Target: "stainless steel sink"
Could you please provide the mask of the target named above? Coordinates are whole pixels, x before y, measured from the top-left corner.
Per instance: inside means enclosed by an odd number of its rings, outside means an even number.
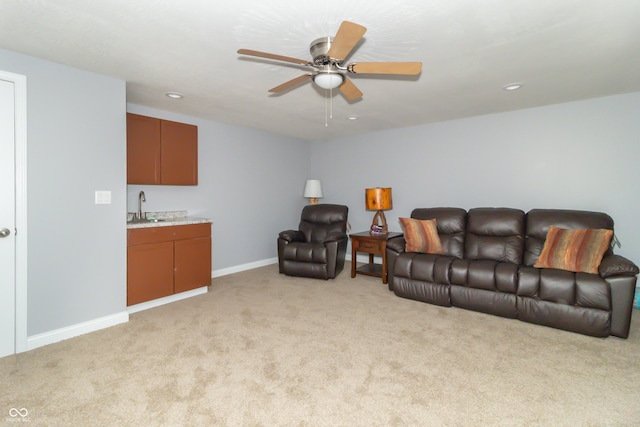
[[[145,218],[137,219],[139,218],[135,218],[133,219],[128,221],[129,224],[136,224],[153,223],[162,222],[167,221],[163,219],[149,218],[150,219]]]

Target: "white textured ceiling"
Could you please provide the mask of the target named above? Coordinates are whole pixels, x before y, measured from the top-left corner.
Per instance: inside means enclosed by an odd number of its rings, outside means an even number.
[[[0,5],[0,47],[126,80],[128,102],[231,124],[256,128],[309,140],[320,140],[391,128],[395,128],[615,94],[640,91],[640,0],[392,0],[323,0],[315,2],[296,0],[61,0],[1,0]],[[277,96],[266,91],[307,71],[295,65],[238,56],[236,50],[246,48],[310,60],[309,43],[316,38],[333,35],[344,19],[366,26],[368,31],[348,61],[421,61],[424,67],[419,77],[353,76],[353,80],[365,97],[351,104],[336,90],[331,101],[333,116],[325,127],[326,93],[309,83]],[[523,88],[510,93],[500,88],[510,82],[524,82]],[[185,98],[174,102],[163,95],[169,90],[185,94]],[[348,115],[358,115],[358,121],[345,120]]]

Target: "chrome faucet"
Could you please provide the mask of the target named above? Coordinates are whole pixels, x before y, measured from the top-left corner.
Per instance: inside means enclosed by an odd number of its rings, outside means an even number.
[[[137,216],[136,214],[137,219],[142,219],[142,202],[146,202],[146,200],[145,193],[142,191],[140,191],[138,199],[138,207]]]

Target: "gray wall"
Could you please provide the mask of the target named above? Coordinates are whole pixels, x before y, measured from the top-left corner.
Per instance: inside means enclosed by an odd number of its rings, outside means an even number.
[[[126,209],[126,132],[125,128],[126,94],[125,82],[0,49],[0,69],[27,76],[27,117],[28,303],[27,332],[30,336],[125,311],[126,305],[126,225],[122,214]],[[95,190],[111,190],[112,203],[108,205],[94,205]]]
[[[128,112],[198,125],[199,186],[174,186],[128,185],[128,208],[130,212],[137,211],[137,197],[140,190],[145,192],[147,202],[143,204],[143,211],[158,211],[187,210],[189,215],[211,218],[213,222],[212,231],[212,264],[214,272],[243,265],[264,261],[277,256],[276,238],[279,231],[297,227],[301,210],[307,201],[302,196],[310,165],[310,143],[247,128],[229,126],[207,120],[129,104]]]
[[[640,93],[616,96],[313,143],[126,104],[125,82],[0,49],[0,69],[27,76],[28,106],[28,336],[32,336],[122,312],[126,306],[126,212],[136,210],[136,195],[142,188],[147,194],[146,210],[187,210],[191,215],[213,218],[213,271],[228,270],[277,257],[275,239],[279,230],[296,227],[305,200],[301,197],[306,178],[321,178],[326,202],[349,205],[353,231],[368,229],[373,213],[364,210],[364,187],[393,186],[394,209],[386,213],[392,230],[399,230],[397,218],[420,206],[510,206],[526,210],[537,207],[601,210],[612,214],[623,248],[616,251],[640,263],[640,229],[635,225],[640,213],[640,201],[637,195],[640,123]],[[126,186],[126,111],[195,124],[199,127],[199,183],[198,187]],[[111,190],[111,205],[94,205],[95,190]]]
[[[325,190],[325,201],[347,204],[350,208],[350,220],[354,231],[367,230],[374,214],[364,209],[364,188],[377,186],[392,187],[394,209],[385,213],[391,230],[400,231],[398,216],[409,216],[412,209],[418,207],[451,206],[466,208],[485,206],[505,206],[528,210],[532,208],[560,208],[602,211],[611,215],[615,221],[616,233],[623,246],[615,251],[640,264],[640,197],[638,191],[640,180],[640,92],[472,118],[339,139],[313,144],[311,174],[321,179]]]

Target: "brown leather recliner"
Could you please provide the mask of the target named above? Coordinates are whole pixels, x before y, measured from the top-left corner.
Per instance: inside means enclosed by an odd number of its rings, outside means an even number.
[[[344,266],[348,237],[346,233],[347,229],[348,207],[342,205],[321,204],[304,206],[298,230],[288,230],[280,232],[277,240],[279,264],[279,273],[291,276],[298,276],[322,279],[333,279],[341,272]]]

